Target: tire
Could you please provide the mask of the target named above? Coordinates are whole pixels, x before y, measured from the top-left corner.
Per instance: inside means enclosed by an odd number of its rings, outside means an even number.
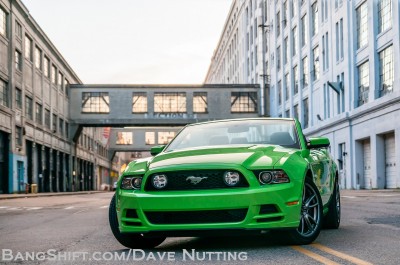
[[[156,237],[148,238],[143,236],[143,234],[126,234],[120,233],[119,228],[116,209],[116,204],[115,202],[116,198],[114,194],[110,203],[109,210],[109,221],[110,227],[114,236],[117,240],[120,243],[124,246],[128,248],[135,249],[148,249],[153,248],[161,244],[166,238],[164,237]]]
[[[298,228],[291,230],[287,232],[287,238],[291,244],[300,245],[304,245],[312,243],[318,236],[321,230],[323,219],[323,206],[320,194],[316,186],[310,178],[306,177],[303,190],[302,203],[300,214],[300,223]]]
[[[324,218],[324,228],[331,229],[338,229],[340,225],[341,213],[341,212],[340,191],[338,182],[336,179],[335,184],[334,191],[331,196],[328,207],[328,213]]]

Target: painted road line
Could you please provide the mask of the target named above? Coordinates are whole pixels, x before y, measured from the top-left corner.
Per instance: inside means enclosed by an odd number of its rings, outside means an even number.
[[[340,264],[333,261],[320,255],[306,249],[302,247],[298,246],[291,246],[293,249],[313,259],[326,265],[340,265]]]
[[[44,208],[42,207],[25,207],[26,210],[38,210]]]
[[[100,209],[104,208],[108,208],[110,206],[106,205],[105,206],[101,206]]]
[[[0,209],[5,209],[9,208],[9,206],[0,206]]]
[[[72,206],[64,208],[67,210],[75,208]]]
[[[365,261],[349,255],[332,249],[322,245],[318,243],[312,243],[311,246],[327,253],[338,257],[342,259],[346,260],[358,265],[372,265],[372,263]]]
[[[341,195],[342,198],[348,198],[353,199],[357,197],[353,196],[345,196]]]
[[[22,210],[22,208],[18,207],[14,207],[12,208],[8,208],[8,210]]]

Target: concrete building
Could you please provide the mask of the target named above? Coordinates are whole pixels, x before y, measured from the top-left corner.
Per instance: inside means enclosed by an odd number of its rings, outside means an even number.
[[[107,141],[102,141],[104,134],[103,128],[84,128],[76,145],[70,140],[70,120],[69,111],[70,107],[69,88],[70,83],[78,84],[82,82],[76,74],[32,17],[27,9],[20,0],[0,0],[0,193],[11,193],[25,191],[25,183],[37,184],[39,192],[83,190],[97,189],[102,182],[107,182],[110,175],[119,169],[112,166],[107,158]]]
[[[259,82],[266,96],[267,114],[274,117],[294,117],[300,120],[308,137],[319,135],[330,137],[331,143],[331,151],[338,163],[340,170],[340,185],[345,188],[400,188],[400,172],[398,168],[400,161],[400,77],[393,74],[400,71],[400,5],[398,0],[358,1],[295,0],[275,1],[248,0],[244,1],[234,0],[229,15],[206,77],[206,82],[227,82],[233,78],[247,82]],[[229,69],[231,58],[229,47],[225,43],[230,35],[229,27],[236,16],[238,30],[235,38],[239,39],[239,75]],[[247,37],[253,21],[253,16],[265,18],[262,22],[252,26],[261,28],[265,34],[252,39]],[[258,79],[245,70],[254,67],[252,61],[261,62],[255,73],[267,78]],[[252,42],[257,44],[257,59],[251,60]],[[254,10],[254,14],[247,16],[246,10]],[[240,12],[235,16],[236,6]]]

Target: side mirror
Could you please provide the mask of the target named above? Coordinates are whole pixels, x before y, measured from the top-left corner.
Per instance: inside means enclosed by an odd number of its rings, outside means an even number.
[[[160,153],[164,150],[165,146],[166,145],[159,145],[157,146],[153,146],[150,151],[151,155],[154,156]]]
[[[307,142],[307,148],[310,149],[326,148],[330,146],[330,142],[328,138],[324,137],[319,137],[317,138],[309,138],[309,140]]]

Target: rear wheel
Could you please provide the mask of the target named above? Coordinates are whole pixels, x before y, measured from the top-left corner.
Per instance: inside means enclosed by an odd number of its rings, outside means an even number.
[[[139,248],[153,248],[161,244],[165,239],[165,237],[161,237],[149,238],[143,236],[143,234],[126,234],[120,233],[119,228],[116,209],[115,198],[115,193],[110,203],[109,210],[109,223],[113,234],[118,241],[120,243],[126,247],[134,249]]]
[[[316,186],[310,178],[306,178],[303,190],[302,205],[300,215],[300,223],[297,229],[292,230],[288,232],[288,238],[292,244],[296,244],[300,245],[309,244],[313,242],[318,236],[320,232],[322,224],[323,210],[323,206],[321,198],[318,190]]]
[[[330,229],[338,229],[340,225],[340,221],[341,217],[340,215],[341,211],[340,194],[340,191],[338,181],[336,180],[335,184],[334,191],[331,196],[331,198],[329,202],[328,210],[328,214],[324,217],[324,227]]]

